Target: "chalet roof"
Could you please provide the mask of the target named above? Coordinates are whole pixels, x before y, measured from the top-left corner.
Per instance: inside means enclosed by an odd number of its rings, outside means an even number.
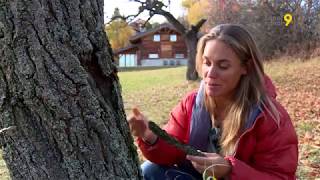
[[[139,39],[148,35],[153,34],[165,28],[167,28],[176,32],[179,33],[172,25],[168,23],[164,23],[157,27],[144,32],[139,33],[133,36],[129,39],[131,44],[123,48],[115,50],[114,53],[115,55],[120,54],[128,50],[135,49],[133,48],[138,48],[138,44],[135,43],[137,43]],[[197,36],[198,36],[199,39],[204,33],[199,32]]]
[[[162,24],[159,26],[144,32],[139,33],[135,35],[130,38],[130,42],[134,43],[136,41],[140,39],[141,39],[141,38],[154,33],[162,29],[167,28],[175,31],[178,32],[172,25],[168,23],[163,23],[165,24]]]
[[[114,51],[114,54],[120,54],[122,52],[135,48],[137,48],[137,45],[131,44],[123,48],[118,49]]]
[[[129,23],[129,27],[130,25],[135,31],[136,32],[141,32],[142,30],[143,28],[144,30],[143,26],[146,22],[146,21],[139,18],[140,19],[138,19],[133,22]]]

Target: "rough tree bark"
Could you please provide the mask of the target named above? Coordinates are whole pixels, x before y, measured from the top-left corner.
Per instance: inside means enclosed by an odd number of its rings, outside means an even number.
[[[103,0],[86,1],[82,0],[0,0],[0,129],[0,144],[3,150],[3,155],[13,179],[141,179],[136,150],[127,125],[116,69],[113,63],[110,45],[106,40],[106,36],[103,30]]]

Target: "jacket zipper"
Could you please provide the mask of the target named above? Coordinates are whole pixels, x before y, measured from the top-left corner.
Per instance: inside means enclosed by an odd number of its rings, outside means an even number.
[[[232,153],[232,157],[235,157],[238,147],[240,141],[243,136],[254,129],[255,126],[257,121],[263,116],[263,113],[261,113],[256,119],[254,123],[251,127],[252,128],[247,129],[244,133],[242,133],[236,143],[235,150],[233,154]]]

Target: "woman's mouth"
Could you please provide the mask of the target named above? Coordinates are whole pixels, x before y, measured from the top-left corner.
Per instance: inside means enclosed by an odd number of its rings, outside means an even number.
[[[206,85],[213,87],[222,86],[219,84],[213,83],[211,84],[211,83]]]

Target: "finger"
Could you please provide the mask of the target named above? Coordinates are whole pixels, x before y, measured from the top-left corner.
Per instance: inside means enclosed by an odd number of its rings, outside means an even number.
[[[192,162],[193,167],[200,173],[203,173],[205,169],[205,166],[202,165],[194,162]]]
[[[128,121],[129,128],[131,132],[134,128],[135,130],[137,126],[137,120],[134,118],[130,119]]]
[[[136,120],[136,117],[132,115],[127,118],[127,122],[130,123]]]
[[[192,163],[193,167],[200,173],[203,174],[204,172],[205,171],[206,171],[206,175],[209,176],[213,176],[215,174],[214,169],[213,167],[201,165],[196,163]]]
[[[227,160],[226,161],[224,157],[218,154],[214,153],[204,153],[207,158],[208,156],[208,160],[209,158],[212,164],[222,164],[229,165],[228,161]]]
[[[133,137],[134,136],[139,136],[139,135],[138,131],[134,130],[132,132]]]
[[[138,109],[139,108],[135,107],[132,109],[132,111],[134,115],[134,116],[138,116],[142,114],[141,113]]]
[[[200,152],[202,153],[207,157],[214,157],[221,156],[216,153],[214,153]]]
[[[187,157],[186,158],[191,161],[195,162],[199,164],[206,164],[204,163],[208,161],[208,157],[204,157],[198,156],[187,155]]]
[[[209,158],[216,158],[221,157],[219,154],[215,153],[211,153],[203,152],[199,150],[197,151],[200,152],[206,156],[194,156],[192,157],[206,158],[206,159]],[[191,156],[193,155],[188,155]]]
[[[135,131],[136,131],[133,124],[131,123],[129,123],[129,128],[131,133],[135,136]]]
[[[207,166],[218,162],[219,159],[216,157],[206,157],[194,156],[190,156],[192,157],[187,157],[188,160],[189,158],[189,160],[205,166]]]
[[[142,120],[146,121],[147,119],[139,110],[137,107],[134,107],[132,110],[134,117],[136,117],[136,119]]]

